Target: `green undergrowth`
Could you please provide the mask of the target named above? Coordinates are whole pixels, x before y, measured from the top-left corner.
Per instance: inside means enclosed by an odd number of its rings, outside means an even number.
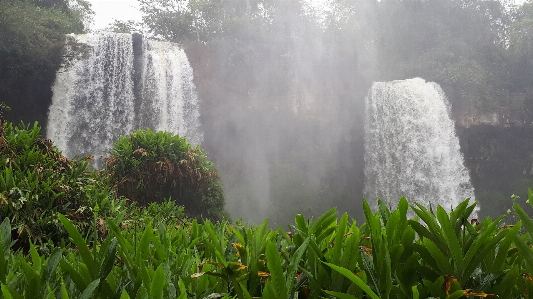
[[[56,247],[70,246],[69,234],[57,215],[65,215],[91,246],[97,242],[103,241],[109,230],[107,223],[109,218],[124,226],[136,228],[142,223],[156,226],[164,224],[172,226],[188,217],[216,220],[227,218],[224,208],[224,200],[221,181],[214,165],[199,147],[192,148],[185,138],[166,132],[154,132],[150,130],[140,130],[119,139],[107,160],[108,168],[100,171],[89,167],[92,157],[78,157],[71,159],[65,157],[52,141],[40,137],[41,129],[37,122],[32,126],[23,124],[15,125],[3,118],[2,112],[8,108],[2,103],[0,107],[0,222],[9,219],[11,230],[11,239],[15,242],[12,249],[29,252],[31,243],[39,253],[48,254]]]
[[[208,220],[201,224],[194,220],[168,222],[169,218],[150,219],[106,219],[105,238],[84,237],[68,218],[60,214],[59,219],[69,236],[71,246],[57,247],[47,253],[39,253],[32,244],[28,253],[13,249],[9,219],[5,219],[0,228],[0,283],[2,298],[289,298],[530,298],[533,290],[533,222],[518,203],[514,203],[514,212],[520,220],[512,225],[503,223],[503,218],[478,220],[470,217],[475,205],[466,200],[449,213],[439,206],[433,212],[418,204],[409,205],[403,197],[395,210],[391,210],[380,200],[378,212],[372,212],[367,202],[362,202],[367,222],[358,224],[346,214],[338,215],[335,207],[316,219],[306,219],[299,214],[288,230],[268,228],[268,220],[257,226],[225,222],[214,223]],[[529,201],[533,203],[533,191],[529,189]],[[412,211],[414,218],[408,218]]]
[[[184,207],[184,211],[188,216],[202,219],[221,220],[228,217],[224,210],[224,196],[221,179],[213,162],[208,159],[206,154],[199,146],[192,147],[185,137],[162,131],[157,132],[148,129],[136,131],[127,136],[120,137],[114,144],[106,163],[105,171],[118,195],[127,197],[142,207],[154,202],[161,202],[169,198],[173,199],[177,204]]]
[[[335,207],[316,219],[298,215],[288,228],[269,229],[267,218],[258,226],[224,221],[218,175],[213,165],[199,148],[194,149],[180,136],[141,130],[119,141],[108,163],[108,172],[88,168],[89,157],[69,160],[48,140],[40,139],[38,126],[14,126],[0,116],[0,298],[118,298],[236,298],[241,299],[366,298],[529,298],[533,296],[533,221],[514,197],[513,211],[496,219],[472,219],[473,204],[466,200],[449,212],[440,207],[432,210],[402,198],[394,211],[378,200],[378,211],[372,211],[365,200],[362,206],[367,221],[359,225],[346,214],[338,215]],[[179,184],[184,177],[191,179],[178,194],[163,194],[152,202],[134,199],[160,182],[169,182],[168,188]],[[132,191],[131,201],[114,193],[118,183],[118,188],[146,186]],[[214,208],[210,218],[187,218],[186,215],[201,215],[205,207]],[[528,190],[528,203],[533,204],[533,190]],[[141,169],[149,169],[152,176],[144,176]],[[204,188],[195,192],[194,186]],[[166,195],[173,197],[164,201]]]

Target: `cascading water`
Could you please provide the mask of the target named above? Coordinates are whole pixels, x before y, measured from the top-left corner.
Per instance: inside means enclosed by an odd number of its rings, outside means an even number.
[[[402,196],[422,204],[427,207],[440,205],[449,210],[468,197],[474,200],[474,193],[470,180],[469,172],[464,166],[458,138],[455,133],[454,124],[449,115],[449,105],[440,85],[417,78],[408,80],[374,83],[366,99],[365,118],[365,198],[372,200],[380,198],[393,207]]]
[[[87,35],[76,36],[77,42],[89,46],[86,55],[75,53],[78,57],[73,63],[66,65],[58,72],[53,89],[53,97],[48,120],[47,135],[67,157],[91,155],[98,157],[94,166],[99,167],[101,162],[99,157],[104,156],[118,137],[131,133],[135,129],[148,128],[167,131],[187,137],[192,144],[196,145],[202,142],[203,136],[200,130],[199,113],[199,105],[193,82],[192,69],[183,50],[173,43],[143,40],[138,54],[134,49],[134,40],[130,34],[99,33]]]

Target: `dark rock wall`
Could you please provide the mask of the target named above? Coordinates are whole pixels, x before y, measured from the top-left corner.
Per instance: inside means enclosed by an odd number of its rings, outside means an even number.
[[[527,187],[533,188],[533,127],[475,125],[468,127],[456,127],[466,165],[470,171],[473,185],[475,189],[476,197],[481,207],[481,216],[498,216],[505,212],[512,207],[511,194],[519,195],[523,204],[527,197]]]

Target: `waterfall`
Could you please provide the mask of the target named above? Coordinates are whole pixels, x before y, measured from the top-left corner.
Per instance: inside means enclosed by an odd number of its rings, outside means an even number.
[[[366,99],[365,118],[365,198],[372,201],[379,197],[393,207],[403,195],[409,200],[418,202],[427,207],[440,205],[449,210],[468,197],[474,200],[474,193],[469,174],[464,165],[459,143],[450,114],[449,104],[439,84],[424,81],[421,77],[407,80],[374,83]]]
[[[192,69],[183,50],[174,44],[134,38],[131,34],[101,33],[74,36],[78,45],[86,45],[81,50],[68,48],[66,52],[75,57],[73,62],[66,64],[58,71],[53,88],[53,97],[49,112],[47,136],[68,157],[92,155],[96,157],[93,167],[102,167],[101,157],[106,156],[112,145],[120,136],[126,135],[137,129],[148,128],[167,131],[184,136],[194,145],[201,143],[203,136],[200,130],[199,113],[199,105],[194,85]]]

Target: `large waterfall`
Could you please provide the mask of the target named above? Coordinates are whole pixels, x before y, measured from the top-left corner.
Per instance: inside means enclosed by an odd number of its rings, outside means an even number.
[[[98,33],[74,37],[79,45],[86,45],[79,50],[68,49],[68,54],[76,57],[72,63],[66,64],[59,70],[53,89],[53,97],[48,120],[47,135],[67,157],[91,155],[97,157],[95,166],[101,166],[100,157],[105,156],[115,140],[119,137],[130,133],[136,129],[148,128],[168,131],[187,137],[192,144],[199,144],[203,137],[200,129],[198,100],[196,95],[192,71],[184,51],[173,43],[150,41],[130,34]]]
[[[408,199],[435,208],[438,203],[448,210],[467,198],[475,199],[468,171],[464,165],[458,138],[455,133],[454,124],[450,118],[449,104],[442,90],[438,84],[416,78],[407,80],[374,83],[366,99],[365,118],[365,197],[372,201],[379,197],[394,208],[400,197],[404,196]]]

